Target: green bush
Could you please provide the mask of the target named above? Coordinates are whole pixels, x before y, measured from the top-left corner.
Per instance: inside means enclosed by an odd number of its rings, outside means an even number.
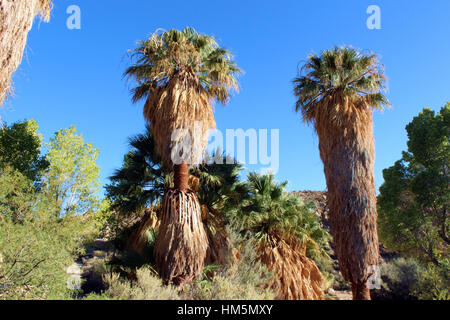
[[[415,260],[411,258],[406,259],[404,258],[396,258],[386,263],[380,264],[381,288],[376,290],[372,290],[372,298],[380,300],[415,300],[417,299],[413,292],[413,285],[418,281],[420,273],[422,269],[421,265]]]
[[[430,264],[425,268],[422,269],[419,274],[417,283],[413,285],[413,291],[416,296],[421,300],[450,300],[450,293],[449,264],[447,259],[445,262],[438,267],[432,264]]]
[[[256,249],[254,245],[254,239],[245,239],[229,227],[226,229],[230,239],[230,249],[228,262],[223,266],[217,266],[201,281],[192,282],[189,287],[184,289],[184,298],[196,300],[235,300],[239,299],[248,300],[271,300],[275,298],[275,293],[267,288],[267,283],[273,276],[269,270],[262,264],[256,261]],[[239,258],[235,258],[237,251]]]
[[[154,270],[148,267],[144,267],[136,270],[136,279],[133,281],[121,278],[118,273],[104,276],[104,281],[108,289],[103,294],[91,294],[85,298],[89,300],[103,300],[107,299],[118,300],[176,300],[180,299],[177,289],[171,286],[165,286],[159,278]]]
[[[84,217],[69,217],[62,219],[48,219],[44,221],[30,221],[22,223],[12,223],[8,218],[0,222],[0,253],[1,257],[0,268],[0,299],[69,299],[73,293],[67,287],[68,276],[65,271],[73,262],[75,256],[82,252],[83,243],[95,237],[94,229],[90,229]]]
[[[245,240],[234,231],[229,230],[231,246],[239,249],[239,259],[233,259],[237,250],[230,250],[230,260],[223,266],[210,265],[205,268],[203,279],[194,281],[181,288],[176,288],[172,286],[165,286],[158,277],[156,272],[151,266],[147,265],[138,268],[114,265],[115,271],[121,268],[121,272],[116,272],[109,275],[104,275],[104,279],[107,289],[103,294],[89,294],[85,299],[102,299],[157,300],[174,300],[178,299],[193,300],[212,300],[219,299],[232,300],[236,299],[255,300],[274,299],[274,293],[266,288],[267,281],[272,275],[262,264],[255,262],[256,252],[251,240]]]

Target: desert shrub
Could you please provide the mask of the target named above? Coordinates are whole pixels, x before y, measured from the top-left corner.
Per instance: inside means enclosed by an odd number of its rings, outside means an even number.
[[[91,230],[83,217],[68,217],[63,219],[55,218],[42,221],[29,221],[22,223],[13,223],[8,218],[0,222],[0,254],[2,258],[0,264],[0,299],[67,299],[71,297],[72,293],[67,287],[68,276],[65,271],[73,262],[73,258],[82,251],[83,242],[93,237]]]
[[[136,270],[136,279],[133,281],[121,278],[117,272],[110,275],[105,275],[104,280],[108,290],[101,294],[90,294],[85,298],[89,300],[103,300],[107,299],[120,300],[176,300],[180,299],[177,289],[171,286],[164,285],[152,268],[146,267]]]
[[[227,231],[230,241],[228,260],[224,266],[213,266],[210,270],[206,270],[204,279],[201,281],[197,281],[184,288],[183,295],[184,299],[203,300],[233,300],[237,299],[252,300],[267,300],[274,299],[275,293],[267,288],[267,284],[273,276],[271,272],[261,263],[257,261],[256,247],[253,239],[244,238],[228,226]]]
[[[418,281],[420,272],[422,268],[418,261],[411,258],[406,259],[401,257],[382,264],[380,266],[381,288],[372,290],[371,294],[373,299],[378,300],[417,300],[413,292],[413,285]]]
[[[450,289],[449,268],[448,259],[444,263],[439,266],[437,266],[430,264],[425,268],[421,269],[418,276],[418,281],[413,286],[413,293],[418,299],[423,300],[450,300]]]
[[[350,288],[347,282],[343,279],[342,275],[339,270],[337,261],[333,260],[327,255],[319,255],[314,258],[314,261],[321,272],[325,280],[324,291],[326,293],[329,289],[342,290],[349,290]]]
[[[226,299],[230,300],[239,299],[253,300],[274,299],[274,293],[265,287],[272,275],[265,266],[256,261],[256,250],[251,240],[246,240],[231,229],[226,231],[230,234],[230,242],[229,259],[225,265],[208,265],[203,272],[203,278],[188,284],[181,288],[164,285],[152,267],[147,265],[138,268],[131,266],[127,267],[123,265],[119,266],[122,272],[116,272],[104,276],[104,281],[107,288],[103,294],[90,294],[85,299],[110,299],[151,300],[173,300],[177,299],[196,300],[205,300]],[[115,265],[116,271],[119,265]]]

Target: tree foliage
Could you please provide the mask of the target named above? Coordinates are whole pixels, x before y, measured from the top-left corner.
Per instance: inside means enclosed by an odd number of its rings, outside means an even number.
[[[39,180],[39,174],[49,165],[45,158],[41,155],[42,137],[37,131],[38,129],[38,124],[33,120],[27,120],[29,121],[17,122],[8,126],[3,126],[0,131],[0,170],[8,166],[18,171],[33,182]]]
[[[48,147],[48,152],[46,156],[49,162],[49,167],[44,176],[45,191],[57,210],[56,214],[63,216],[67,214],[82,214],[95,211],[99,203],[97,196],[98,188],[100,184],[99,179],[100,169],[96,163],[98,152],[91,143],[84,143],[83,136],[77,133],[76,128],[72,126],[69,129],[59,130],[50,141]]]
[[[173,187],[173,174],[163,168],[161,158],[157,151],[153,133],[148,125],[144,133],[129,138],[130,151],[125,155],[122,167],[114,172],[110,179],[111,183],[106,186],[107,195],[111,202],[111,207],[125,215],[135,212],[140,212],[146,208],[157,203],[163,198],[165,188]],[[239,174],[242,169],[241,165],[232,161],[228,161],[226,156],[219,152],[217,154],[207,157],[203,163],[190,169],[190,175],[198,180],[194,183],[191,178],[191,188],[195,188],[201,205],[206,205],[210,211],[222,211],[234,204],[238,203],[243,193],[242,185],[239,181]],[[212,157],[222,159],[223,164],[211,163]]]
[[[404,152],[402,158],[391,167],[384,170],[383,174],[385,182],[380,188],[379,205],[380,210],[379,219],[380,237],[386,245],[393,249],[399,250],[426,261],[430,261],[436,265],[445,265],[448,260],[449,231],[448,206],[450,199],[449,183],[450,147],[450,103],[447,103],[438,113],[426,108],[406,126],[408,137],[408,151]]]

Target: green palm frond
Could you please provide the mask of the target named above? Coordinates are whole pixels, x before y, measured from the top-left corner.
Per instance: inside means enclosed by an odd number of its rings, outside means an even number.
[[[132,91],[133,103],[146,98],[152,93],[152,89],[163,88],[178,72],[186,72],[196,76],[200,83],[209,94],[211,99],[215,99],[224,104],[228,102],[230,95],[230,90],[238,91],[238,85],[236,77],[242,72],[237,66],[230,51],[220,47],[214,37],[199,33],[189,26],[180,31],[173,29],[166,31],[158,30],[152,34],[148,40],[138,42],[136,48],[130,51],[130,55],[134,63],[125,71],[124,76],[136,81],[137,85]]]
[[[254,173],[249,173],[247,184],[248,194],[243,200],[239,208],[233,212],[233,217],[240,229],[252,232],[258,240],[267,242],[274,238],[303,245],[312,254],[316,254],[321,253],[322,249],[328,246],[329,233],[321,227],[319,218],[315,212],[315,207],[313,203],[304,203],[303,200],[287,193],[285,189],[288,182],[276,183],[273,175],[261,175]]]
[[[383,66],[378,61],[377,56],[373,54],[365,55],[355,49],[348,47],[341,48],[335,47],[334,49],[323,51],[320,56],[314,54],[310,55],[300,71],[300,75],[293,80],[294,88],[294,94],[297,98],[295,108],[297,112],[301,112],[304,121],[313,123],[318,119],[320,114],[326,114],[338,123],[342,117],[364,108],[379,109],[391,105],[383,93],[386,88]]]

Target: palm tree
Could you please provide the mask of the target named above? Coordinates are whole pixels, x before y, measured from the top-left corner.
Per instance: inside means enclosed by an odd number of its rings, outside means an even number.
[[[188,27],[181,31],[173,30],[153,33],[148,40],[139,42],[137,48],[131,52],[135,63],[127,69],[124,75],[137,81],[137,85],[132,91],[134,103],[146,98],[143,115],[149,121],[164,168],[174,171],[174,188],[166,190],[163,203],[161,222],[155,249],[156,264],[161,277],[165,280],[180,284],[201,275],[207,248],[207,238],[201,219],[201,210],[195,193],[188,188],[188,169],[190,165],[198,164],[208,140],[208,129],[216,127],[211,105],[215,99],[225,105],[229,100],[231,90],[238,90],[236,76],[240,71],[234,62],[229,51],[219,47],[214,37],[197,33],[194,29]]]
[[[135,235],[140,237],[147,232],[148,224],[154,226],[158,219],[152,214],[158,210],[165,189],[173,187],[173,175],[163,170],[161,164],[161,159],[156,150],[156,144],[149,126],[146,126],[146,132],[129,138],[129,144],[131,149],[125,156],[123,165],[109,178],[111,183],[106,186],[107,195],[111,203],[111,208],[125,217],[138,212],[146,212],[142,219],[141,226]],[[208,246],[205,264],[225,264],[227,257],[227,253],[230,245],[225,226],[227,222],[224,215],[229,208],[237,206],[240,202],[245,191],[244,183],[239,180],[239,174],[242,169],[241,165],[222,154],[217,153],[207,157],[202,165],[190,168],[189,187],[196,192],[202,211],[202,219],[208,240]],[[212,158],[217,159],[222,158],[222,164],[212,162]]]
[[[320,56],[310,55],[297,78],[293,81],[294,93],[297,98],[296,111],[301,113],[305,122],[313,124],[319,138],[319,148],[326,178],[332,231],[340,267],[344,280],[352,282],[353,299],[371,299],[367,282],[374,270],[369,266],[377,266],[379,254],[377,228],[376,194],[374,182],[374,145],[372,115],[373,109],[380,109],[390,104],[383,93],[385,86],[385,79],[382,67],[374,54],[363,54],[350,47],[340,48],[336,47],[331,50],[324,50]]]
[[[2,0],[0,3],[0,64],[1,68],[0,81],[0,106],[10,91],[11,76],[21,62],[28,33],[32,27],[33,21],[36,15],[40,15],[45,22],[49,20],[52,3],[50,0],[24,0],[6,1]]]
[[[273,175],[260,175],[251,172],[248,177],[247,187],[248,193],[246,198],[233,214],[237,228],[244,233],[248,233],[257,239],[257,252],[258,260],[267,266],[269,270],[273,272],[274,277],[269,285],[277,294],[279,299],[310,300],[323,299],[323,292],[324,280],[318,268],[310,257],[326,253],[323,248],[327,246],[329,235],[326,230],[320,227],[320,221],[315,212],[315,207],[313,203],[304,203],[302,199],[289,194],[284,190],[287,182],[275,183]]]
[[[164,194],[164,190],[173,184],[172,175],[168,172],[163,170],[161,163],[161,158],[156,150],[156,143],[149,127],[147,124],[145,133],[132,136],[129,140],[130,151],[125,155],[122,167],[114,172],[110,179],[111,183],[106,186],[107,195],[111,201],[111,205],[112,209],[125,216],[137,212],[141,212],[160,201]]]
[[[195,168],[191,168],[192,181],[198,180],[194,183],[202,211],[202,216],[208,240],[208,246],[205,264],[217,264],[222,265],[227,262],[229,250],[231,245],[226,228],[227,223],[226,214],[230,209],[237,206],[241,202],[246,189],[245,184],[239,180],[239,174],[242,169],[242,165],[230,159],[223,154],[213,154],[213,158],[222,157],[221,163],[210,163],[210,157],[206,158],[204,163]]]

